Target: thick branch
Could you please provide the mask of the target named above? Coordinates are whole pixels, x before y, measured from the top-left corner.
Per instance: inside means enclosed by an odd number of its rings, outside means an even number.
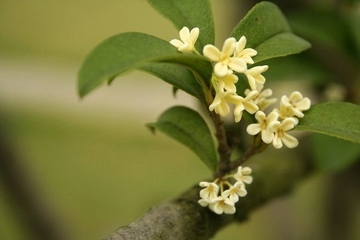
[[[239,222],[244,221],[253,210],[273,198],[290,192],[296,183],[310,173],[312,168],[311,159],[308,155],[300,158],[289,157],[289,158],[257,160],[249,161],[249,165],[253,170],[254,182],[247,187],[248,191],[248,195],[240,200],[236,206],[237,212],[233,215],[217,215],[209,210],[198,205],[197,201],[199,198],[199,187],[195,186],[175,199],[161,204],[152,208],[141,218],[127,226],[121,227],[105,239],[107,240],[124,239],[133,240],[170,239],[209,239],[213,236],[223,227],[232,222]]]

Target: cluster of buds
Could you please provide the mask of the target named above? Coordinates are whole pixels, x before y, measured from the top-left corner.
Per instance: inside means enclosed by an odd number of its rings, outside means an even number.
[[[248,134],[253,135],[261,134],[261,138],[264,143],[268,144],[272,143],[275,148],[279,149],[284,145],[290,148],[298,147],[298,140],[287,132],[295,127],[299,123],[298,119],[304,116],[303,111],[310,109],[311,103],[310,98],[304,98],[300,92],[296,91],[289,96],[282,96],[280,102],[279,107],[266,114],[265,110],[278,100],[272,97],[272,89],[264,89],[264,85],[266,80],[262,74],[269,69],[267,65],[257,66],[250,68],[248,66],[254,64],[253,57],[257,55],[257,50],[250,48],[246,48],[246,37],[242,36],[238,41],[233,37],[226,39],[221,50],[210,44],[205,45],[203,49],[203,55],[211,61],[213,68],[213,72],[211,82],[211,90],[214,94],[214,98],[209,105],[209,111],[214,111],[221,116],[225,117],[229,115],[233,108],[234,122],[240,122],[244,110],[251,114],[255,114],[256,123],[249,124],[246,130]],[[251,183],[251,181],[238,180],[239,174],[251,174],[251,169],[247,167],[243,169],[239,166],[238,173],[218,179],[211,183],[201,181],[200,186],[205,188],[201,190],[199,204],[203,206],[208,206],[213,211],[218,214],[226,213],[230,214],[235,212],[234,204],[242,197],[246,195],[245,183]],[[180,30],[180,40],[174,39],[169,42],[181,52],[192,52],[196,54],[200,54],[195,48],[195,44],[199,34],[199,29],[195,28],[190,31],[186,26]],[[239,79],[238,74],[245,74],[249,88],[245,90],[242,96],[238,94],[236,84]],[[233,185],[228,179],[231,178],[236,181]]]

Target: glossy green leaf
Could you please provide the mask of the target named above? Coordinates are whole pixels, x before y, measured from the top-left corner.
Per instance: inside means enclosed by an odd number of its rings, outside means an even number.
[[[331,172],[340,171],[350,166],[360,159],[360,145],[356,143],[352,143],[338,138],[328,136],[321,134],[315,134],[313,137],[313,150],[316,166],[321,170],[327,172]]]
[[[181,106],[175,106],[165,111],[159,118],[155,123],[147,124],[152,129],[156,129],[183,144],[192,150],[212,171],[215,171],[217,167],[217,156],[213,139],[212,135],[206,123],[202,117],[199,113],[189,108]]]
[[[356,143],[360,143],[360,106],[351,103],[341,102],[329,102],[327,103],[323,103],[311,106],[309,110],[305,112],[305,116],[299,120],[299,124],[294,128],[297,130],[301,130],[314,132],[319,133],[339,138]]]
[[[203,47],[207,44],[214,44],[214,24],[211,7],[209,0],[167,0],[148,0],[151,6],[172,22],[178,30],[179,30],[185,26],[191,30],[192,28],[197,27],[200,29],[200,34],[196,44],[196,47],[199,52],[202,52]],[[179,38],[177,36],[173,38]]]
[[[234,29],[230,35],[238,39],[244,35],[247,39],[247,43],[246,47],[254,48],[259,53],[253,58],[256,63],[271,58],[286,56],[292,54],[298,53],[307,49],[311,46],[308,42],[292,33],[292,31],[285,17],[280,10],[275,4],[268,2],[261,2],[253,7]]]
[[[138,69],[149,73],[159,78],[172,85],[177,89],[180,89],[201,100],[204,100],[204,96],[202,88],[200,84],[195,77],[193,73],[189,70],[181,66],[169,63],[159,62],[161,63],[151,62],[152,63],[145,64]]]
[[[162,68],[159,73],[159,64],[150,69],[149,64],[162,62],[171,63],[184,67],[184,71],[177,68],[180,77],[188,76],[188,72],[185,68],[189,69],[199,77],[205,81],[209,81],[211,74],[211,64],[205,57],[192,54],[183,54],[178,52],[176,48],[166,41],[143,33],[124,33],[114,36],[106,40],[95,48],[86,58],[79,72],[78,79],[78,90],[81,97],[86,95],[104,82],[111,81],[118,75],[134,69],[142,69],[161,77],[162,76],[166,77]],[[184,79],[181,81],[190,81],[187,83],[197,89],[199,84],[195,77]],[[184,89],[182,84],[178,84],[177,87],[185,91],[189,91],[189,87]],[[164,80],[169,82],[168,77]]]

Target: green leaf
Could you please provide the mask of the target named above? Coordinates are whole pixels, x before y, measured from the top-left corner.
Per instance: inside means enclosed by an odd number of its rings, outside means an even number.
[[[299,124],[294,128],[297,130],[301,130],[314,132],[319,133],[339,138],[356,143],[360,143],[360,106],[351,103],[341,102],[329,102],[327,103],[323,103],[311,106],[309,110],[305,112],[305,116],[299,120]]]
[[[189,108],[181,106],[175,106],[165,111],[159,118],[155,123],[148,124],[149,128],[158,130],[181,143],[188,147],[214,172],[217,168],[217,155],[215,150],[215,146],[213,140],[212,135],[206,123],[199,113]]]
[[[201,100],[204,101],[204,96],[202,88],[200,84],[195,77],[193,73],[189,70],[181,66],[169,63],[165,63],[161,62],[162,63],[151,62],[140,67],[139,69],[149,73],[156,76],[161,79],[179,89],[180,89]]]
[[[197,27],[200,29],[200,34],[196,44],[196,47],[199,52],[202,52],[203,47],[207,44],[214,44],[214,24],[211,7],[209,0],[165,0],[148,0],[149,4],[155,9],[165,17],[169,19],[175,26],[179,30],[185,26],[190,29]]]
[[[209,82],[211,75],[211,64],[207,58],[192,54],[183,54],[178,52],[176,48],[166,41],[143,33],[123,33],[109,38],[96,47],[86,58],[79,72],[78,79],[78,90],[81,97],[86,95],[104,82],[113,80],[118,75],[134,69],[140,69],[145,70],[158,76],[164,76],[164,81],[170,82],[161,69],[157,65],[149,69],[149,64],[163,62],[171,63],[183,66],[184,70],[177,68],[177,72],[182,72],[178,77],[183,77],[189,74],[185,68],[188,68],[204,81]],[[187,83],[196,89],[199,82],[193,77],[181,80],[190,82]],[[183,89],[181,83],[176,86],[185,91],[189,91],[188,88]],[[177,82],[177,79],[172,80]]]
[[[314,134],[313,139],[313,149],[315,161],[316,164],[319,169],[326,172],[332,172],[339,171],[343,170],[353,164],[360,159],[360,145],[356,143],[352,143],[338,138],[330,137],[325,135],[319,134]]]
[[[230,35],[238,39],[244,35],[247,39],[247,43],[246,47],[254,48],[259,53],[253,58],[256,63],[267,59],[295,54],[310,48],[310,43],[293,34],[291,29],[285,17],[280,10],[275,4],[268,2],[261,2],[253,7],[234,29]]]

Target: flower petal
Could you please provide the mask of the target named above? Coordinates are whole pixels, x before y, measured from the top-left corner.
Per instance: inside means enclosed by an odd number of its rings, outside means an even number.
[[[273,146],[277,149],[278,149],[282,148],[283,144],[280,138],[276,137],[278,136],[276,134],[273,140]]]
[[[177,48],[179,48],[183,46],[184,44],[184,43],[177,39],[172,39],[170,42],[171,44]]]
[[[221,53],[218,48],[217,49],[214,45],[208,44],[204,46],[203,51],[204,56],[208,58],[212,61],[219,61]]]
[[[222,52],[225,56],[230,56],[234,53],[236,45],[236,39],[232,37],[231,37],[227,39],[226,39],[223,45]]]
[[[242,59],[240,58],[236,58],[232,57],[229,62],[228,65],[231,69],[237,72],[242,73],[246,71],[247,70],[247,66],[246,62]]]
[[[258,134],[261,130],[260,124],[256,123],[254,124],[252,124],[248,125],[247,129],[246,129],[248,133],[248,134],[253,135],[254,135]]]
[[[222,64],[221,62],[217,62],[214,67],[214,72],[217,76],[222,77],[223,77],[228,73],[228,69],[227,65]]]
[[[284,144],[285,145],[289,148],[293,148],[297,147],[299,143],[297,139],[294,137],[286,133],[285,134],[282,139],[282,140]]]
[[[266,129],[264,130],[262,130],[261,133],[261,137],[263,141],[264,142],[268,144],[272,142],[274,138],[274,133]]]

